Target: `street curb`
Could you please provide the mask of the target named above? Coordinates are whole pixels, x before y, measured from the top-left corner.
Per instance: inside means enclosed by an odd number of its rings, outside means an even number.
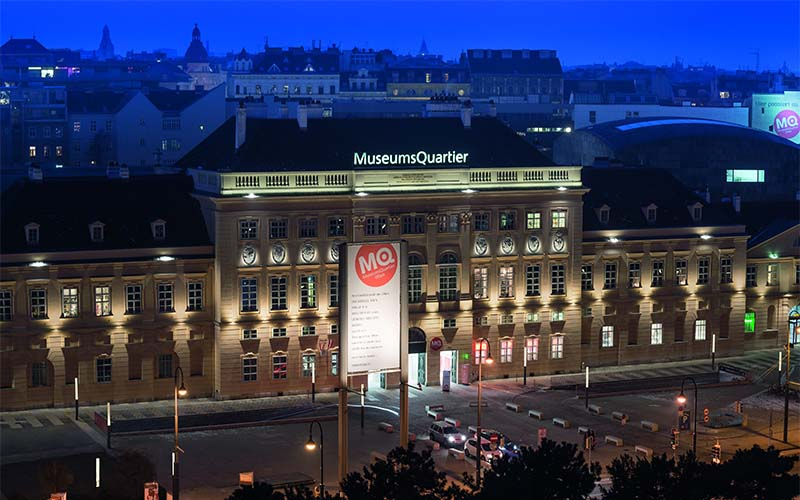
[[[180,427],[180,433],[216,430],[223,430],[250,427],[260,427],[278,425],[285,425],[307,423],[315,421],[323,422],[330,421],[335,421],[339,418],[335,415],[330,415],[326,416],[294,418],[247,422],[188,427]],[[153,429],[155,430],[118,432],[112,432],[112,436],[123,437],[159,434],[168,434],[173,432],[173,429]]]
[[[668,387],[653,389],[636,389],[616,392],[594,393],[590,393],[589,400],[598,397],[606,397],[631,394],[652,393],[669,392],[680,391],[680,386],[673,387]],[[752,384],[750,381],[744,380],[739,380],[737,381],[724,382],[713,384],[705,384],[698,386],[702,388],[712,388],[727,387]],[[584,399],[584,394],[579,394],[576,398],[580,400]]]

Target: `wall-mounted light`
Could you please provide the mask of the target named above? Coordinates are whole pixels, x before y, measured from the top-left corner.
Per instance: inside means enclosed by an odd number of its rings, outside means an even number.
[[[30,267],[39,268],[48,266],[49,265],[45,262],[41,261],[34,261],[29,264]]]
[[[608,238],[608,242],[612,243],[616,243],[620,242],[620,239],[617,237],[613,236]]]
[[[249,193],[243,197],[247,199],[252,199],[259,198],[259,196],[254,193]]]
[[[477,192],[477,190],[469,188],[465,189],[464,188],[461,192],[465,194],[473,194]]]
[[[369,193],[361,191],[355,193],[357,197],[358,196],[361,197],[365,197],[369,195]]]
[[[779,254],[776,252],[773,251],[768,253],[768,257],[771,259],[777,259],[779,258]]]
[[[166,255],[163,255],[158,257],[154,260],[156,260],[160,262],[170,262],[175,260],[175,257]]]
[[[703,240],[708,240],[712,239],[712,236],[708,234],[703,234],[699,237]]]
[[[566,191],[567,189],[567,188],[563,186],[560,186],[556,189],[559,191]]]

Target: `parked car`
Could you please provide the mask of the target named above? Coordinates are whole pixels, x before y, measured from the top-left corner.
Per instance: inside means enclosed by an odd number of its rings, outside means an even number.
[[[492,463],[497,460],[502,456],[502,452],[487,439],[481,439],[481,449],[480,454],[482,460],[488,463]],[[477,453],[476,444],[477,441],[474,437],[467,440],[464,450],[466,457],[471,458],[477,457],[478,451]]]
[[[509,440],[505,440],[498,448],[505,457],[506,455],[510,459],[515,459],[519,457],[520,451],[520,446],[517,444]]]
[[[460,432],[457,428],[451,425],[438,423],[432,423],[429,431],[430,439],[439,443],[445,447],[462,447],[466,439],[466,436]]]

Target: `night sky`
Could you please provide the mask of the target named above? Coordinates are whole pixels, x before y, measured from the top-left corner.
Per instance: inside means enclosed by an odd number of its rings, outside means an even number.
[[[759,48],[761,69],[778,69],[785,61],[791,70],[800,72],[800,5],[799,1],[654,2],[643,0],[616,1],[478,2],[316,2],[296,1],[270,2],[169,0],[165,1],[23,0],[0,0],[0,34],[2,38],[35,36],[47,47],[97,49],[103,24],[108,24],[117,55],[132,50],[175,49],[181,56],[188,45],[193,23],[200,24],[203,41],[209,40],[212,55],[245,49],[252,52],[262,49],[266,35],[272,46],[311,45],[310,39],[321,39],[324,47],[334,42],[348,49],[354,46],[392,49],[400,53],[416,53],[424,36],[431,51],[454,59],[464,48],[556,48],[564,66],[601,62],[623,62],[632,60],[649,64],[670,64],[676,55],[693,66],[707,63],[730,69],[754,69],[756,58],[753,53]]]

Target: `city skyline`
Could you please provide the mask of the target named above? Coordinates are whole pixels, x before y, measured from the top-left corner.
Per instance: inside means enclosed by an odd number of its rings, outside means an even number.
[[[379,8],[375,2],[299,2],[287,4],[237,1],[192,3],[190,13],[184,1],[157,3],[146,1],[106,3],[92,1],[50,2],[4,1],[0,9],[2,39],[35,37],[48,48],[97,49],[103,26],[108,24],[117,55],[160,48],[174,49],[179,57],[188,45],[192,27],[198,22],[204,43],[209,42],[211,54],[220,55],[245,49],[251,52],[262,50],[267,37],[271,46],[311,46],[312,40],[320,40],[323,46],[387,48],[399,54],[416,53],[423,38],[432,52],[453,60],[467,48],[544,48],[557,50],[564,67],[596,63],[622,63],[633,61],[649,65],[669,65],[678,57],[686,65],[708,64],[731,70],[746,69],[775,70],[785,65],[796,73],[800,67],[800,34],[796,22],[783,26],[755,21],[743,12],[771,12],[770,18],[797,19],[800,7],[796,2],[735,2],[722,9],[719,2],[686,3],[682,2],[497,2],[488,7],[478,2],[440,2],[422,5],[418,2],[399,2]],[[349,24],[358,19],[359,33],[349,34]],[[37,10],[36,18],[27,15],[34,4]],[[277,22],[273,20],[300,19],[299,23]],[[154,19],[152,13],[156,7],[162,15]],[[666,36],[672,37],[672,43],[662,43]],[[693,15],[686,16],[689,4]],[[659,22],[641,22],[657,18]],[[63,30],[65,23],[73,29]],[[255,15],[241,16],[244,11]]]

